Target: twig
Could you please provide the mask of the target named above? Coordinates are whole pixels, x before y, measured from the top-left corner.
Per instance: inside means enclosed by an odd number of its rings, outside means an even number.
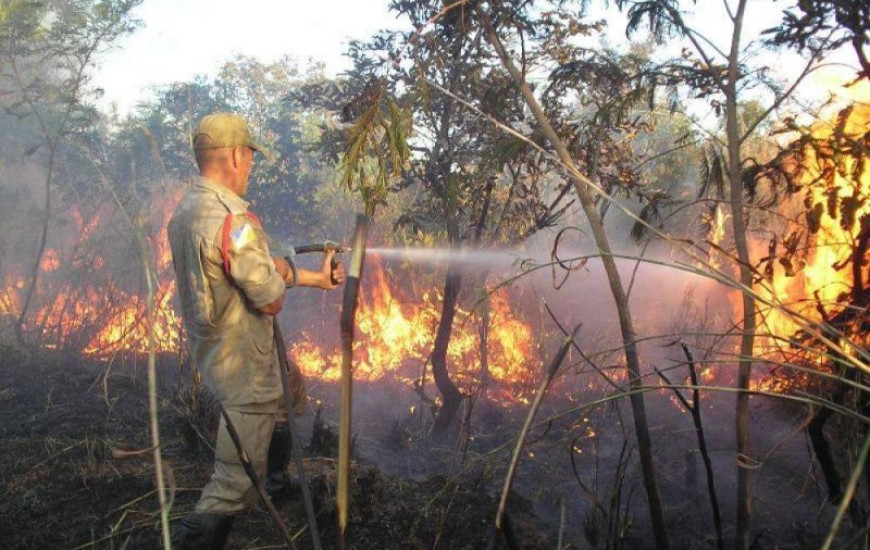
[[[576,447],[576,443],[582,436],[577,436],[572,442],[569,451],[572,471],[578,484],[591,502],[601,514],[606,516],[607,513],[604,507],[599,501],[597,497],[596,492],[588,488],[581,478],[577,467],[574,450]]]
[[[717,539],[717,550],[724,550],[724,541],[722,529],[721,518],[716,490],[712,463],[707,445],[701,417],[700,394],[698,387],[698,380],[694,358],[686,343],[681,345],[688,362],[693,394],[692,406],[690,410],[695,427],[701,456],[705,466],[708,489]]]
[[[519,436],[517,442],[506,477],[494,523],[494,532],[490,539],[490,548],[493,548],[498,538],[499,534],[503,532],[502,519],[505,513],[508,498],[516,472],[521,452],[535,416],[559,367],[563,361],[573,341],[582,325],[578,325],[570,336],[565,338],[558,352],[547,369]]]
[[[614,473],[613,486],[611,490],[610,507],[610,513],[605,515],[608,517],[607,536],[607,542],[606,546],[609,548],[618,548],[620,545],[623,518],[621,505],[624,485],[630,458],[632,452],[627,437],[623,442],[617,463],[617,467]],[[625,507],[626,513],[630,505],[631,493]]]

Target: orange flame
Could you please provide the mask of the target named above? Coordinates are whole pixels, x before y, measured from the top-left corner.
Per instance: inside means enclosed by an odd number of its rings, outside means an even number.
[[[709,242],[712,244],[709,256],[709,263],[711,267],[716,268],[721,265],[721,254],[718,249],[725,237],[726,231],[725,226],[730,214],[726,214],[720,204],[717,203],[713,213],[705,212],[703,215],[705,223],[710,227]]]
[[[796,269],[793,277],[777,269],[770,285],[769,296],[795,310],[812,321],[822,321],[818,306],[826,308],[839,303],[839,296],[852,288],[851,270],[834,267],[844,263],[852,255],[852,247],[861,229],[859,219],[870,212],[870,170],[866,167],[858,174],[856,170],[861,159],[841,154],[836,160],[840,165],[831,171],[831,158],[819,158],[819,151],[806,148],[807,161],[801,166],[809,195],[805,201],[811,207],[827,209],[829,194],[836,194],[841,205],[853,198],[858,205],[853,215],[855,222],[850,225],[843,222],[843,208],[834,216],[825,214],[818,216],[819,228],[812,237],[812,245],[802,269]],[[857,140],[867,132],[870,124],[870,106],[857,104],[845,124],[843,133]],[[791,316],[778,310],[772,310],[766,317],[766,326],[770,334],[785,336],[793,335],[802,325]],[[827,140],[833,137],[836,128],[831,124],[815,126],[813,136],[820,140]],[[823,185],[812,181],[821,176],[824,181]]]
[[[442,296],[436,291],[424,293],[419,302],[401,301],[392,290],[386,270],[375,262],[370,268],[363,287],[357,319],[358,337],[355,346],[355,380],[372,382],[388,378],[414,385],[423,375],[424,365],[432,349],[441,312]],[[534,359],[536,346],[530,327],[512,312],[505,289],[491,294],[486,353],[489,379],[498,382],[498,388],[524,381],[533,381],[541,363]],[[448,351],[448,359],[454,381],[467,392],[475,388],[483,376],[481,359],[480,312],[458,309]],[[302,341],[291,346],[290,354],[307,376],[333,382],[340,378],[341,355],[339,350],[326,351],[315,343],[310,333],[304,333]],[[507,399],[524,399],[524,391],[514,388],[513,395],[501,395]]]
[[[148,350],[148,323],[145,300],[138,292],[126,289],[115,280],[93,280],[101,276],[104,263],[99,247],[90,241],[102,231],[103,215],[97,214],[86,221],[77,209],[73,209],[71,215],[75,230],[67,233],[75,239],[62,247],[45,249],[40,265],[41,277],[35,293],[34,307],[25,320],[25,331],[34,335],[44,345],[52,347],[71,347],[96,356],[106,356],[119,351],[144,352]],[[153,254],[159,283],[156,292],[156,320],[154,327],[157,352],[178,350],[180,322],[172,307],[175,284],[171,271],[171,258],[164,229],[154,244]],[[24,275],[14,274],[8,278],[5,287],[0,292],[0,316],[17,319],[28,284]],[[170,197],[159,212],[164,226],[175,200]],[[139,251],[131,251],[132,261],[139,263]],[[90,251],[82,256],[76,255],[84,250]]]
[[[784,305],[811,323],[822,322],[827,314],[843,309],[845,293],[850,292],[854,283],[851,269],[848,265],[861,229],[861,217],[870,214],[870,169],[860,153],[855,156],[843,153],[832,155],[832,150],[823,145],[816,148],[808,146],[802,151],[806,158],[800,165],[795,161],[794,172],[799,174],[806,192],[800,206],[801,213],[814,210],[815,231],[811,230],[807,240],[809,247],[803,263],[792,266],[791,273],[777,265],[772,277],[759,291],[768,298]],[[761,330],[771,337],[762,342],[760,352],[769,357],[779,356],[785,352],[786,344],[781,340],[791,338],[805,326],[800,318],[776,308],[763,311]],[[867,134],[870,123],[870,106],[856,103],[839,131],[835,123],[817,124],[812,130],[812,136],[820,143],[824,144],[840,135],[857,141]],[[785,391],[796,385],[810,384],[810,377],[805,373],[792,373],[786,381],[776,375],[757,380],[756,389],[777,392]],[[798,224],[805,234],[810,225],[808,217],[800,217]],[[848,215],[855,223],[846,223],[844,210],[853,206],[854,210]]]

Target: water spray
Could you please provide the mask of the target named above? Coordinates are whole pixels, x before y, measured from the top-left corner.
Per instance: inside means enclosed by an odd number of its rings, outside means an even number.
[[[378,256],[384,259],[400,261],[410,261],[416,263],[449,263],[461,266],[472,266],[487,265],[491,266],[510,265],[517,260],[516,252],[484,249],[460,248],[412,248],[406,247],[400,248],[376,247],[367,249],[367,253]]]
[[[386,261],[407,262],[418,264],[450,264],[458,268],[505,268],[531,260],[535,264],[552,261],[551,254],[534,254],[524,253],[517,249],[496,250],[481,248],[453,248],[441,247],[437,248],[419,247],[366,247],[366,254],[378,257]],[[321,242],[289,247],[289,256],[320,252],[352,253],[354,248],[329,240]],[[568,259],[562,259],[561,262],[569,262],[584,255],[578,251],[570,251],[566,253]]]

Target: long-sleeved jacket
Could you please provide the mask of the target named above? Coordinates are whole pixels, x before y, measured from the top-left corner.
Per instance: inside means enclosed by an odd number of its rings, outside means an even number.
[[[274,402],[282,396],[282,390],[271,316],[260,313],[257,309],[284,296],[285,283],[276,270],[268,248],[266,236],[256,217],[248,213],[248,203],[229,190],[206,178],[197,177],[174,211],[168,227],[169,239],[184,322],[188,336],[191,357],[214,395],[228,408],[256,410],[260,406]]]

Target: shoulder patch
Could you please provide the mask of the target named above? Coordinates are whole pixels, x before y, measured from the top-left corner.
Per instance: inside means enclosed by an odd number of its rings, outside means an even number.
[[[251,223],[245,223],[231,232],[231,238],[235,249],[240,250],[255,240],[255,231]]]

